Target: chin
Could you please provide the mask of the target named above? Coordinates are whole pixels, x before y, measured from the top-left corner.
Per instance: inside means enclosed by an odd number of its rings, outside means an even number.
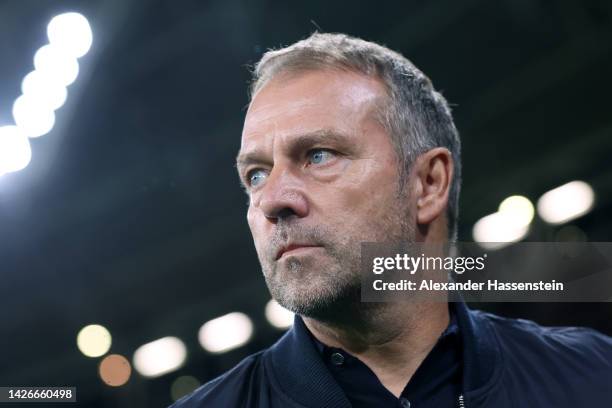
[[[346,283],[340,286],[338,280],[330,281],[314,278],[307,281],[280,282],[271,289],[271,293],[277,302],[289,310],[297,314],[307,317],[319,320],[334,320],[338,315],[360,303],[361,297],[361,289],[360,282],[349,284]]]

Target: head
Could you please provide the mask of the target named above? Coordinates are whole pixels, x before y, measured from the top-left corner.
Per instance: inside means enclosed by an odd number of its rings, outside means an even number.
[[[280,50],[267,52],[255,67],[249,108],[246,115],[237,167],[249,198],[247,218],[266,280],[272,295],[281,305],[308,317],[325,319],[341,308],[360,303],[360,243],[365,242],[442,242],[455,237],[460,176],[460,143],[447,103],[433,88],[429,79],[401,55],[379,45],[343,35],[315,33],[307,39]]]

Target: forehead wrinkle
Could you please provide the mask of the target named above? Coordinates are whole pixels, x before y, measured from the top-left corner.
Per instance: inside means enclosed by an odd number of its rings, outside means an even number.
[[[347,114],[356,115],[355,119],[367,116],[378,103],[378,100],[387,95],[386,90],[379,79],[366,77],[359,73],[347,72],[337,72],[330,78],[326,78],[324,87],[318,89],[319,84],[315,84],[317,89],[314,93],[312,87],[303,95],[294,99],[287,99],[285,94],[293,83],[298,82],[305,76],[321,74],[325,72],[311,72],[287,77],[283,75],[273,79],[257,92],[250,104],[246,120],[249,126],[245,130],[266,126],[266,122],[273,121],[268,126],[276,127],[276,118],[281,116],[304,115],[304,110],[313,107],[321,107],[322,103],[332,105],[318,113],[334,116],[329,108],[338,113],[345,118]],[[303,85],[299,85],[298,94],[303,92]],[[347,76],[351,80],[347,86],[346,81]],[[278,97],[282,99],[282,104],[277,101]],[[351,121],[352,126],[356,125],[355,121]],[[340,112],[345,110],[344,115]]]
[[[249,125],[256,124],[258,125],[274,119],[279,116],[289,114],[295,112],[299,113],[304,108],[318,105],[321,102],[300,99],[295,101],[285,102],[279,106],[279,104],[274,102],[270,102],[262,105],[258,104],[256,99],[252,102],[247,113],[247,118]],[[276,126],[276,121],[274,121],[272,126]]]

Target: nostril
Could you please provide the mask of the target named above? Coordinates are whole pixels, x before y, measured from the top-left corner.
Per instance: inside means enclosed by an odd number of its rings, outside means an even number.
[[[297,215],[294,210],[288,207],[286,207],[279,211],[277,218],[285,219],[286,218]]]
[[[287,219],[293,216],[297,215],[295,211],[289,207],[284,207],[279,210],[274,212],[275,213],[266,214],[266,218],[273,221],[277,221],[279,219]]]

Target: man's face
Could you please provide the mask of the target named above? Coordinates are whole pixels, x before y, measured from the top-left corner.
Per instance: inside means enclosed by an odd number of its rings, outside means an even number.
[[[397,157],[389,136],[375,118],[375,105],[383,100],[385,92],[380,81],[355,73],[332,70],[320,70],[278,77],[266,84],[255,96],[246,115],[238,164],[240,175],[250,197],[247,217],[266,282],[273,296],[280,304],[297,313],[314,318],[323,318],[340,302],[360,302],[360,243],[368,241],[412,241],[415,221],[411,215],[409,199],[399,194]]]

